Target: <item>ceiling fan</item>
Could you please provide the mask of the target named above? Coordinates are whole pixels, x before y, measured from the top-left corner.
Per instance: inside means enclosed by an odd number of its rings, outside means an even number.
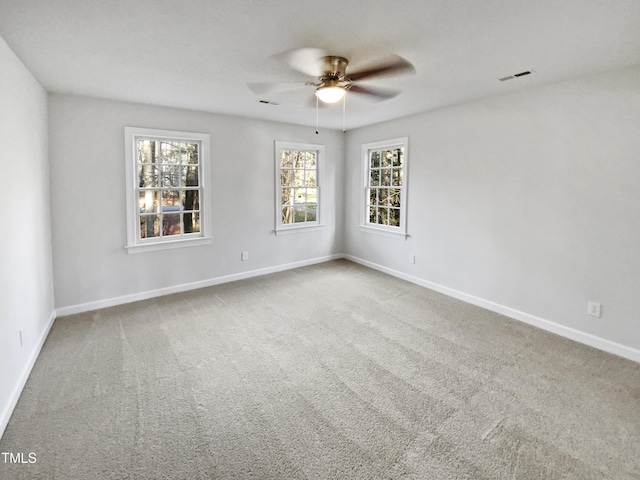
[[[389,56],[366,68],[352,72],[347,71],[349,63],[347,58],[335,55],[328,55],[324,50],[317,48],[301,48],[279,54],[275,56],[285,62],[293,69],[314,78],[303,83],[248,83],[249,88],[256,93],[260,94],[269,92],[290,90],[300,86],[314,86],[316,98],[325,103],[335,103],[343,99],[347,91],[365,95],[378,101],[390,99],[398,95],[399,91],[367,87],[357,84],[357,82],[383,76],[397,75],[403,73],[413,73],[415,69],[412,64],[402,57],[395,55]]]

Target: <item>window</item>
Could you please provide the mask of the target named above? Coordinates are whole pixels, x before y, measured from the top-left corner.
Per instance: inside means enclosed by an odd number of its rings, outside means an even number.
[[[406,215],[407,151],[408,139],[405,137],[386,141],[371,143],[363,145],[364,179],[363,202],[363,226],[366,231],[391,235],[399,235],[406,238]]]
[[[125,127],[127,187],[128,252],[135,253],[146,250],[158,250],[210,242],[208,211],[210,204],[205,183],[205,170],[208,165],[209,149],[209,134]]]
[[[320,183],[324,153],[324,146],[319,145],[288,143],[277,141],[275,150],[276,170],[276,234],[291,233],[310,230],[320,225]]]

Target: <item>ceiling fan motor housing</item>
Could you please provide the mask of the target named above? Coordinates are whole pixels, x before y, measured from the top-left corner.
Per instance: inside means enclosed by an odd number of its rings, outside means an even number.
[[[330,80],[339,81],[344,78],[346,73],[346,69],[348,65],[348,61],[346,58],[338,56],[325,56],[324,59],[324,71],[323,80]]]

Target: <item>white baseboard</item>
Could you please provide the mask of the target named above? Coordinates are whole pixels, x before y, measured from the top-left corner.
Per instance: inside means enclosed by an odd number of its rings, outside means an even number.
[[[286,264],[238,273],[191,283],[184,284],[128,295],[65,307],[59,308],[55,311],[58,317],[81,313],[148,299],[176,293],[198,289],[250,278],[329,261],[338,259],[345,258],[343,254],[335,254]]]
[[[26,364],[21,372],[17,382],[13,389],[6,405],[4,405],[0,414],[0,439],[1,439],[8,424],[11,416],[32,370],[48,335],[56,318],[55,312],[52,312],[48,321],[38,341],[30,355]]]
[[[640,363],[640,350],[624,345],[578,330],[487,300],[441,285],[347,254],[336,254],[297,262],[223,276],[197,282],[190,283],[103,300],[76,305],[57,309],[56,314],[60,317],[162,296],[216,285],[329,261],[344,258],[354,262],[466,302],[506,316],[553,333],[636,362]]]
[[[471,304],[478,306],[564,337],[619,356],[640,363],[640,350],[627,346],[541,318],[524,312],[477,297],[431,282],[350,255],[343,255],[344,258],[354,262],[424,287]]]

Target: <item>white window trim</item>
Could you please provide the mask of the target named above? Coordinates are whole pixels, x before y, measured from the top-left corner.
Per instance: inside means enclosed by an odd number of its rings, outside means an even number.
[[[281,141],[275,141],[274,160],[275,158],[275,225],[274,232],[276,236],[283,235],[296,234],[317,231],[322,229],[326,226],[322,221],[324,214],[324,206],[322,189],[324,180],[325,146],[317,144],[311,144]],[[292,150],[315,151],[316,155],[317,177],[316,176],[317,200],[316,221],[295,224],[282,224],[282,198],[280,180],[280,150]]]
[[[404,239],[408,239],[407,226],[407,204],[409,152],[408,136],[368,143],[362,145],[362,182],[360,207],[361,211],[361,219],[360,230],[364,232],[389,237]],[[369,181],[369,151],[395,147],[401,147],[404,149],[403,158],[403,182],[401,192],[400,223],[399,227],[375,224],[370,223],[369,219],[367,206],[368,200],[367,190]]]
[[[212,242],[211,194],[208,182],[208,170],[210,159],[210,134],[201,133],[132,127],[124,127],[126,172],[127,242],[125,246],[129,254],[171,249],[208,244]],[[136,212],[138,201],[135,194],[137,190],[138,175],[136,169],[136,140],[139,137],[167,140],[192,141],[200,142],[201,148],[199,163],[201,201],[200,202],[200,212],[201,230],[200,234],[185,238],[162,238],[140,239],[138,235],[139,221]]]

